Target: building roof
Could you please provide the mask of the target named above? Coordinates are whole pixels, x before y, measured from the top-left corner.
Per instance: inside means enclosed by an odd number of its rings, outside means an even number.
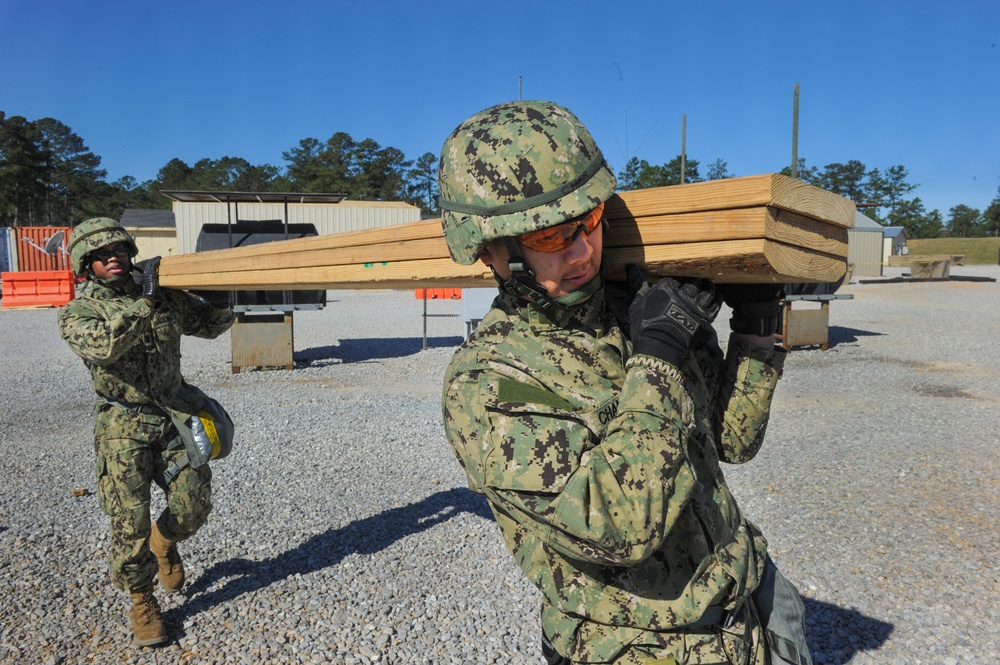
[[[876,221],[861,213],[856,211],[854,228],[861,230],[882,230],[885,228]]]
[[[176,228],[176,221],[173,211],[169,210],[147,209],[141,209],[129,208],[124,211],[120,220],[120,224],[124,227],[155,228]]]
[[[159,193],[174,201],[189,203],[205,202],[232,203],[323,203],[327,204],[338,203],[346,198],[347,194],[327,193],[292,193],[270,192],[266,193],[218,191],[173,190],[160,190]]]
[[[888,227],[884,227],[884,231],[885,237],[890,238],[895,238],[901,236],[905,239],[908,239],[908,234],[904,227],[898,226],[892,226]]]

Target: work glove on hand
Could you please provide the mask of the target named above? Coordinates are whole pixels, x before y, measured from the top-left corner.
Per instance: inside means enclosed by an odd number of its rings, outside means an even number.
[[[666,361],[679,367],[688,355],[692,341],[708,328],[719,312],[720,302],[713,284],[707,280],[665,277],[653,286],[647,285],[644,273],[637,266],[629,265],[626,269],[630,289],[636,294],[629,308],[630,334],[633,344],[633,353],[649,355]]]
[[[785,297],[784,284],[766,283],[748,283],[746,284],[719,284],[716,288],[726,304],[732,308],[734,314],[730,320],[731,329],[734,333],[762,336],[769,336],[777,331],[781,313],[780,301]]]
[[[190,290],[187,292],[206,301],[214,307],[221,309],[229,308],[231,304],[231,291],[218,291],[196,290]]]
[[[158,275],[158,267],[160,263],[161,257],[157,256],[144,261],[136,263],[135,267],[142,271],[141,282],[142,291],[140,297],[145,300],[152,307],[156,307],[162,300],[162,293],[160,289]]]

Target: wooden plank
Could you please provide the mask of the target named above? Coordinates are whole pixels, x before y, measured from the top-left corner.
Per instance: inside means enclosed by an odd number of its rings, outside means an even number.
[[[270,257],[278,253],[292,255],[303,252],[337,250],[354,247],[361,248],[399,243],[416,248],[421,240],[434,240],[443,251],[439,256],[448,256],[447,249],[442,233],[441,219],[423,221],[342,233],[255,244],[234,248],[186,254],[162,258],[160,270],[160,275],[181,275],[186,273],[218,269],[221,262],[235,261],[257,257]],[[369,260],[382,260],[377,255]],[[280,243],[280,250],[274,246]]]
[[[848,236],[847,229],[787,211],[768,207],[747,208],[650,216],[639,219],[620,218],[611,224],[605,239],[606,247],[643,246],[758,238],[764,238],[809,248],[826,253],[846,257]]]
[[[609,279],[624,279],[624,266],[631,263],[642,266],[651,277],[682,276],[705,278],[721,283],[768,282],[837,281],[846,271],[846,261],[842,258],[765,239],[751,239],[679,245],[660,245],[640,247],[608,248],[605,253],[605,273]]]
[[[854,203],[844,197],[782,174],[766,174],[671,186],[621,192],[608,199],[605,213],[610,221],[624,217],[640,218],[645,216],[762,206],[774,207],[817,219],[844,228],[853,228],[856,209]]]
[[[319,266],[305,268],[288,267],[271,270],[219,271],[160,277],[161,286],[176,288],[203,288],[211,290],[238,289],[242,290],[321,289],[407,289],[420,287],[435,288],[492,286],[496,284],[488,267],[480,263],[469,266],[459,265],[449,259],[437,259],[370,263],[361,265]]]
[[[810,249],[846,259],[848,252],[848,228],[825,223],[787,210],[768,208],[773,217],[767,224],[765,238],[786,244]]]
[[[965,255],[948,254],[934,255],[925,255],[910,254],[906,255],[890,255],[888,263],[891,266],[906,266],[914,262],[933,261],[949,261],[953,265],[964,265]]]
[[[326,240],[335,236],[318,236],[285,241],[280,241],[282,248],[278,253],[272,247],[270,252],[260,251],[276,243],[264,243],[244,248],[225,249],[186,255],[183,258],[193,257],[198,260],[179,262],[171,261],[166,271],[161,271],[161,275],[180,275],[198,272],[212,272],[222,268],[226,271],[274,270],[293,266],[302,268],[324,266],[363,265],[373,263],[428,259],[450,259],[444,238],[440,234],[440,220],[435,220],[438,224],[439,237],[368,245],[358,245],[343,247],[332,247]],[[253,252],[243,251],[252,248]]]

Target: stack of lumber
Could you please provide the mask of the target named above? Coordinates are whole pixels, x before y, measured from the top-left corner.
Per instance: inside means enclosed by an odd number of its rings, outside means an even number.
[[[890,255],[888,258],[888,265],[896,267],[903,266],[908,266],[915,262],[938,261],[949,261],[951,265],[961,266],[965,264],[965,255],[950,254],[934,255],[923,255],[909,254],[907,255]]]
[[[610,228],[605,237],[605,265],[610,278],[620,278],[629,262],[643,266],[651,277],[671,275],[707,278],[719,282],[826,282],[838,280],[846,270],[847,230],[852,227],[856,208],[848,199],[778,173],[624,192],[614,195],[605,206]],[[162,258],[159,283],[166,287],[216,290],[387,289],[470,287],[495,286],[490,270],[481,263],[465,267],[451,261],[438,219],[331,235],[289,240]]]
[[[781,174],[771,174],[624,192],[608,201],[605,214],[612,226],[606,240],[606,264],[613,276],[616,269],[629,263],[643,264],[652,276],[677,275],[706,278],[719,282],[829,282],[838,280],[846,271],[848,229],[853,228],[856,208],[851,200]]]

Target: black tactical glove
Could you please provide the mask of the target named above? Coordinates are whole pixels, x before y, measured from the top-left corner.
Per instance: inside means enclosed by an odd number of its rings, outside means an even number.
[[[716,287],[726,304],[732,308],[734,314],[730,320],[731,330],[736,333],[761,336],[769,336],[777,331],[781,313],[780,301],[785,297],[784,284],[766,283],[748,283],[746,284],[720,284]]]
[[[218,291],[196,290],[191,290],[187,292],[206,301],[214,307],[221,309],[229,308],[231,304],[231,291]]]
[[[630,264],[626,269],[630,289],[636,294],[629,309],[630,335],[633,342],[633,353],[654,356],[679,367],[687,356],[693,339],[708,328],[719,312],[720,304],[713,284],[708,280],[664,277],[654,286],[649,286],[641,269]]]
[[[158,268],[161,258],[158,256],[136,263],[135,267],[142,271],[140,284],[142,288],[141,298],[146,300],[151,307],[156,307],[162,300],[162,293],[160,289],[158,275]]]

